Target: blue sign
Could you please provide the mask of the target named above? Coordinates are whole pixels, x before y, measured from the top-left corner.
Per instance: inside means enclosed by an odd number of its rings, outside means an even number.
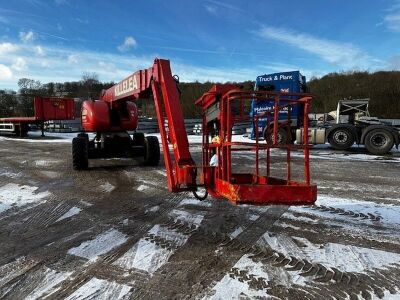
[[[255,89],[256,91],[260,91],[264,90],[285,93],[300,93],[306,91],[306,78],[298,71],[293,71],[291,72],[285,72],[262,75],[256,78]],[[274,103],[274,99],[262,101],[252,100],[250,115],[251,117],[267,111],[273,111]],[[298,105],[290,107],[290,112],[291,126],[297,126],[300,115],[301,109]],[[266,115],[258,119],[258,125],[259,137],[263,137],[264,128],[268,125],[268,120],[272,121],[273,115]],[[289,108],[285,107],[279,111],[278,120],[284,121],[288,119]],[[255,138],[256,125],[254,122],[251,138]],[[297,99],[293,96],[292,96],[287,98]]]

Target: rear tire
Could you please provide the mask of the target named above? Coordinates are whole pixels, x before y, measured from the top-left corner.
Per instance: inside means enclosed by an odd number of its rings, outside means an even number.
[[[156,166],[159,164],[160,158],[160,148],[158,138],[154,136],[148,136],[144,138],[144,151],[145,149],[144,158],[144,165],[151,166]]]
[[[73,138],[72,145],[72,152],[73,168],[76,170],[83,170],[88,168],[88,140],[84,137],[75,137],[77,138]]]
[[[288,144],[289,136],[286,128],[281,128],[283,127],[279,128],[278,129],[277,144],[280,145],[284,145]],[[273,132],[269,130],[265,130],[264,137],[267,143],[267,144],[272,145],[274,141]]]
[[[393,148],[394,144],[394,139],[392,134],[388,131],[384,129],[374,129],[367,133],[367,134],[364,141],[365,146],[368,151],[369,152],[376,155],[380,155],[388,153]]]
[[[355,137],[353,133],[347,128],[336,128],[330,132],[328,139],[329,144],[335,149],[338,150],[347,150],[353,145],[355,141]]]

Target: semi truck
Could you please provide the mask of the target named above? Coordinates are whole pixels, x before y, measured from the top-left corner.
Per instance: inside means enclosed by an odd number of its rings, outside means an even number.
[[[366,150],[371,154],[380,155],[388,153],[395,145],[397,149],[400,142],[400,134],[398,129],[390,124],[384,122],[375,117],[371,117],[369,111],[369,99],[344,99],[339,101],[336,111],[324,114],[324,116],[321,120],[314,122],[314,126],[310,126],[308,135],[310,144],[322,144],[329,143],[331,147],[337,150],[349,150],[355,143],[359,145],[365,145]],[[307,91],[306,78],[298,71],[287,72],[268,74],[257,76],[255,84],[255,91],[271,91],[285,93],[303,93]],[[279,112],[278,118],[279,126],[277,133],[277,139],[279,144],[284,144],[296,142],[300,144],[303,140],[303,119],[301,106],[289,106],[281,105],[284,107]],[[253,100],[251,104],[250,115],[257,123],[253,122],[252,137],[254,139],[256,135],[264,138],[268,144],[272,142],[274,134],[271,125],[273,108],[270,101],[266,101],[262,102]],[[300,97],[295,95],[291,99],[297,99]],[[260,118],[254,118],[257,114]]]
[[[303,93],[307,92],[306,79],[299,71],[292,71],[290,72],[283,72],[257,76],[254,89],[256,91],[268,91],[284,93]],[[295,130],[301,127],[303,118],[302,113],[303,111],[301,105],[298,106],[285,106],[279,113],[278,118],[280,125],[278,132],[278,142],[281,144],[292,143],[295,139]],[[265,113],[265,117],[259,117],[257,126],[253,121],[253,127],[251,137],[254,140],[258,129],[258,136],[262,137],[268,142],[272,142],[272,123],[270,118],[266,113],[273,110],[272,103],[271,101],[258,101],[254,99],[251,103],[250,116],[251,117]],[[289,99],[297,99],[301,96],[290,96]],[[290,125],[287,121],[289,113],[290,115]]]
[[[397,149],[400,142],[400,129],[375,117],[371,117],[369,111],[369,103],[370,99],[347,99],[339,100],[336,111],[325,113],[321,119],[315,121],[309,129],[309,144],[325,144],[327,141],[333,149],[340,150],[349,150],[355,143],[359,145],[364,145],[367,151],[372,154],[381,155],[390,152],[394,145]],[[296,140],[300,142],[304,131],[302,127],[296,130]]]

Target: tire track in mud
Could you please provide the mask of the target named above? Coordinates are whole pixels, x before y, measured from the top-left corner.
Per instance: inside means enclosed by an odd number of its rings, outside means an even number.
[[[168,212],[173,210],[179,203],[182,196],[178,195],[172,195],[168,193],[170,199],[166,199],[160,204],[160,208],[157,212],[158,217],[154,217],[151,221],[147,220],[137,227],[133,225],[135,233],[134,236],[130,236],[128,240],[123,244],[113,249],[107,253],[101,256],[93,263],[83,263],[83,265],[73,268],[73,273],[70,277],[72,278],[62,283],[59,290],[54,295],[55,299],[63,298],[66,297],[95,277],[122,284],[132,285],[134,281],[137,284],[146,282],[148,279],[148,274],[141,273],[136,270],[127,274],[126,270],[119,268],[113,264],[117,259],[126,253],[131,246],[135,244],[152,225],[161,223],[166,218],[165,214]],[[51,261],[47,261],[45,265],[50,265],[57,262],[65,252],[62,251],[58,257],[56,257]],[[124,227],[117,226],[117,228],[123,232],[128,230]],[[142,214],[142,210],[138,209],[136,214],[140,215]],[[58,248],[58,245],[55,245],[51,248]],[[151,216],[155,216],[155,214],[150,214]],[[68,266],[65,266],[68,270]]]
[[[259,218],[238,223],[243,226],[243,231],[235,237],[231,237],[230,232],[223,233],[213,228],[213,220],[217,215],[223,222],[227,219],[231,219],[232,223],[238,224],[237,220],[241,218],[241,214],[235,213],[231,211],[237,208],[228,206],[228,212],[216,214],[214,211],[208,211],[201,226],[195,228],[189,223],[178,220],[171,219],[167,222],[161,225],[177,231],[184,234],[190,234],[190,238],[185,245],[178,249],[164,266],[155,272],[146,285],[138,287],[133,293],[133,299],[139,299],[148,298],[167,299],[174,297],[190,298],[194,297],[198,298],[204,291],[208,287],[214,282],[219,280],[221,276],[228,272],[242,255],[251,249],[251,245],[255,243],[260,237],[287,209],[287,207],[271,207],[267,210],[261,213]],[[195,277],[192,282],[201,282],[201,287],[187,282],[186,278],[181,274],[190,274]],[[235,241],[239,239],[246,241],[241,244],[239,248],[235,248]],[[179,287],[179,291],[170,287]],[[249,210],[248,215],[254,211]],[[211,272],[208,266],[212,266]],[[218,210],[218,206],[213,208]],[[166,278],[165,274],[170,274]],[[207,210],[204,206],[202,209]],[[197,249],[200,245],[201,249]]]
[[[276,288],[274,282],[270,282],[267,278],[258,276],[250,273],[246,270],[242,270],[232,266],[227,273],[231,278],[235,278],[242,282],[246,282],[251,289],[268,291],[268,295],[279,297],[292,295],[302,293],[305,299],[320,299],[330,295],[337,299],[372,299],[373,296],[380,297],[386,292],[393,294],[400,292],[400,283],[398,279],[400,275],[399,264],[395,264],[384,269],[379,269],[369,270],[363,273],[341,271],[337,268],[325,266],[324,264],[314,262],[307,259],[294,256],[287,255],[269,248],[259,246],[247,241],[242,241],[237,238],[232,238],[227,234],[213,231],[203,227],[199,228],[193,232],[194,228],[188,224],[172,220],[162,225],[176,229],[181,232],[186,233],[192,233],[191,240],[195,237],[200,238],[206,242],[210,236],[215,243],[216,248],[222,248],[220,255],[224,257],[227,253],[236,254],[235,257],[246,255],[255,263],[262,263],[267,269],[271,266],[277,268],[290,272],[311,280],[306,286],[293,284],[294,288],[289,287],[288,289]],[[136,294],[137,299],[141,298],[143,295],[139,290]],[[153,290],[146,286],[142,288],[146,291]],[[152,292],[148,292],[147,296],[154,296]]]
[[[166,213],[177,207],[183,195],[172,195],[166,191],[161,193],[157,190],[157,199],[149,201],[149,205],[155,200],[158,205],[158,210],[154,213],[144,213],[144,207],[137,206],[129,211],[131,213],[130,217],[139,217],[139,222],[143,222],[139,227],[135,219],[133,222],[133,230],[130,230],[119,221],[117,225],[111,220],[101,220],[101,216],[92,215],[91,217],[87,218],[90,213],[90,208],[82,215],[85,215],[86,223],[100,223],[102,227],[121,227],[123,231],[135,232],[136,239],[154,223],[158,223],[163,220]],[[14,216],[14,225],[22,218],[26,217],[29,224],[29,228],[22,224],[19,225],[21,231],[28,231],[26,234],[30,235],[30,239],[34,240],[50,232],[45,227],[49,226],[52,227],[52,222],[61,215],[67,211],[70,206],[65,207],[61,204],[44,209],[40,208],[32,214],[32,211],[20,215]],[[106,255],[81,276],[79,276],[70,283],[69,286],[74,286],[74,284],[80,286],[95,275],[99,270],[104,270],[104,267],[110,268],[109,264],[125,253],[128,247],[134,243],[135,238],[131,238],[127,244],[109,254]],[[57,242],[58,236],[54,245],[47,247],[49,251],[56,250],[49,259],[47,253],[41,253],[41,247],[51,241],[51,238],[41,242],[40,245],[33,245],[28,249],[24,247],[23,252],[35,258],[39,267],[44,264],[51,265],[56,262],[65,255],[65,250],[60,248]],[[73,226],[69,226],[69,230],[68,235],[72,232],[79,233],[79,224],[82,220],[76,220],[72,221],[68,220],[68,224],[72,225],[76,225],[78,230],[74,231]],[[5,260],[9,260],[13,257],[17,257],[22,254],[15,251]],[[68,244],[75,243],[75,238],[68,240]],[[49,212],[55,212],[55,215],[49,216]],[[135,279],[137,282],[138,278],[136,271]],[[67,235],[62,240],[69,239]],[[161,203],[158,199],[164,198]],[[26,275],[31,271],[27,270],[26,274],[21,275]],[[7,219],[6,228],[9,223]],[[110,277],[103,274],[103,277]],[[88,236],[87,232],[84,236]],[[82,236],[78,240],[82,240]],[[80,270],[75,273],[80,273]],[[14,233],[16,232],[13,227]],[[126,280],[120,280],[125,282]]]
[[[313,283],[309,286],[298,286],[298,289],[292,289],[293,295],[300,289],[316,296],[310,299],[321,299],[328,295],[332,295],[337,299],[346,299],[350,296],[351,299],[371,299],[373,295],[381,298],[386,290],[392,294],[400,293],[400,283],[398,279],[400,276],[399,264],[395,264],[384,269],[369,270],[364,273],[350,272],[341,271],[333,267],[328,267],[320,263],[316,263],[300,257],[286,255],[280,252],[267,248],[258,246],[250,246],[238,240],[230,240],[228,243],[224,242],[219,245],[227,247],[231,250],[244,250],[245,254],[256,263],[260,262],[266,266],[271,266],[281,268],[289,272],[294,272],[300,276],[312,279]],[[230,273],[242,280],[255,283],[256,275],[248,274],[243,270],[232,268]],[[280,297],[283,295],[279,292],[275,294],[270,292],[269,295]],[[257,278],[258,281],[267,280],[264,278]],[[261,284],[258,288],[265,287]],[[268,291],[274,291],[272,287]],[[322,290],[322,292],[317,291]]]
[[[364,220],[369,220],[374,222],[378,222],[381,221],[382,217],[369,213],[365,214],[360,212],[355,212],[350,210],[346,210],[329,206],[319,205],[314,205],[310,207],[313,210],[318,210],[324,212],[328,212],[332,214],[337,214],[341,216],[347,216],[357,220],[363,221]]]

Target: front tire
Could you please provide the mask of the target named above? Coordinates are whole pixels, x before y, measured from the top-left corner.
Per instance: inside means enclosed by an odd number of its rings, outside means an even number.
[[[76,170],[83,170],[88,168],[88,140],[84,137],[77,137],[72,139],[72,152],[73,168]]]
[[[388,153],[393,147],[394,145],[394,139],[392,134],[388,131],[384,129],[374,129],[367,133],[364,143],[367,150],[371,153],[376,155],[380,155]]]
[[[154,136],[146,136],[144,140],[144,151],[145,149],[144,158],[144,165],[149,166],[156,166],[159,164],[160,158],[160,148],[158,138]]]
[[[334,149],[339,150],[347,150],[353,145],[355,141],[355,137],[353,133],[347,128],[339,128],[332,130],[333,131],[329,134],[328,141],[329,143]]]

